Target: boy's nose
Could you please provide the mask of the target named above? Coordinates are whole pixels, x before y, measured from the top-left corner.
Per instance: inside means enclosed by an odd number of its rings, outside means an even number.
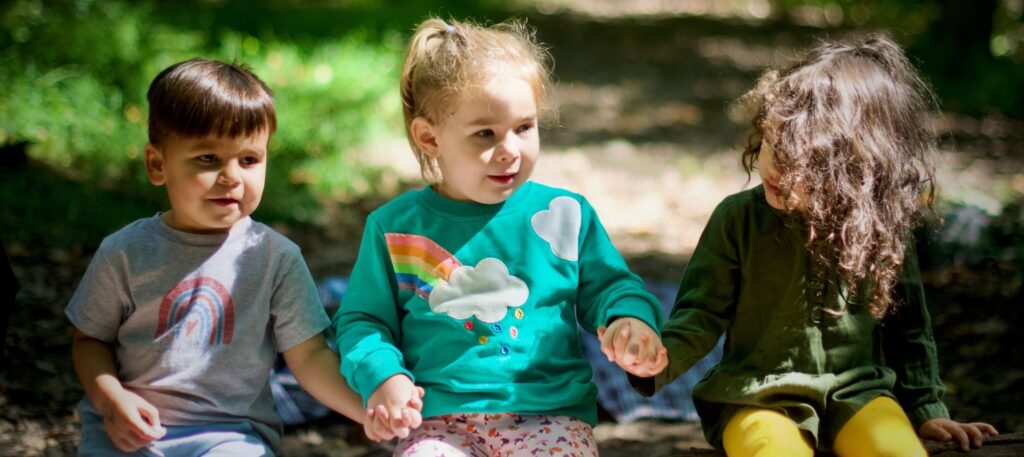
[[[222,185],[232,186],[238,183],[240,174],[239,166],[233,162],[230,162],[222,168],[218,176],[218,183]]]

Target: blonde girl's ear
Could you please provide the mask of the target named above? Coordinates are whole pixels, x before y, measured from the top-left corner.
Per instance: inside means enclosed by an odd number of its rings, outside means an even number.
[[[440,156],[436,130],[436,126],[423,117],[415,117],[410,124],[410,133],[419,150],[428,157],[436,159]]]
[[[151,183],[157,186],[163,185],[166,181],[163,152],[151,144],[146,144],[144,151],[147,174]]]

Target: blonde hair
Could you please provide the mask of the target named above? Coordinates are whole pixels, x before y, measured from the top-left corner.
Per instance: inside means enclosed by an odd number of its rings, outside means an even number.
[[[934,96],[897,45],[885,36],[875,35],[845,43],[825,43],[812,50],[805,58],[783,71],[768,71],[738,103],[754,109],[753,130],[742,158],[748,174],[755,168],[763,140],[775,150],[774,163],[780,173],[779,187],[788,210],[805,224],[808,230],[807,247],[817,265],[836,272],[852,296],[862,297],[875,318],[881,318],[897,305],[892,296],[902,268],[912,229],[922,223],[935,197],[932,157],[937,138],[927,116],[938,111]],[[806,211],[794,212],[789,206],[791,191],[805,188]]]
[[[412,149],[420,165],[421,174],[426,181],[435,182],[441,178],[436,161],[422,152],[413,139],[410,127],[415,118],[422,117],[432,124],[442,124],[454,110],[452,106],[472,91],[481,87],[497,74],[519,76],[533,88],[537,106],[542,107],[544,98],[550,87],[550,55],[535,39],[535,33],[521,21],[517,20],[486,27],[466,22],[446,21],[431,17],[419,25],[409,43],[402,71],[400,85],[406,134]]]

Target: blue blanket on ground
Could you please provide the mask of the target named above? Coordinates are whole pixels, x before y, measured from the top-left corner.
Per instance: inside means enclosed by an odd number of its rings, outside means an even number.
[[[636,393],[629,384],[625,372],[613,363],[609,362],[601,352],[599,342],[595,336],[580,330],[583,353],[593,365],[594,381],[598,388],[599,404],[621,424],[644,418],[693,421],[698,419],[691,397],[693,387],[721,357],[722,343],[693,367],[653,397],[645,398]],[[293,425],[326,416],[331,412],[303,391],[280,358],[271,375],[270,383],[275,402],[275,408],[286,425]],[[328,313],[332,315],[347,287],[347,278],[329,276],[318,283],[322,303],[327,305]],[[667,315],[672,308],[677,285],[661,283],[648,283],[647,288],[661,301],[663,312]]]

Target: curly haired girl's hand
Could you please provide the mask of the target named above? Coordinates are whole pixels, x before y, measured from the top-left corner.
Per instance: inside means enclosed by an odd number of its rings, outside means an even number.
[[[638,319],[627,317],[622,317],[615,320],[607,329],[603,327],[598,328],[598,336],[601,342],[601,349],[608,359],[617,364],[630,374],[641,377],[651,377],[662,371],[668,364],[667,353],[657,333],[646,324]]]
[[[944,442],[954,439],[959,442],[961,450],[967,451],[971,448],[980,448],[985,437],[998,436],[998,431],[990,424],[978,422],[972,423],[961,423],[947,419],[936,418],[927,421],[921,425],[918,432],[921,437],[935,441]]]

